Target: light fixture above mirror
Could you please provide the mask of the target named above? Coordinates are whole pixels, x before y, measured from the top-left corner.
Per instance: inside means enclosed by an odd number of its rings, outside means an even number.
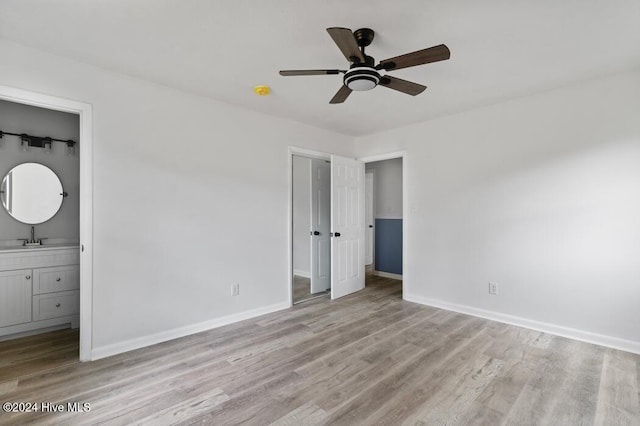
[[[35,136],[24,133],[17,133],[7,132],[0,130],[0,148],[4,147],[4,136],[17,136],[20,140],[20,148],[24,151],[28,151],[32,147],[42,148],[47,153],[53,153],[53,142],[58,142],[66,144],[65,150],[66,154],[71,156],[75,156],[75,148],[76,142],[72,140],[65,140],[48,137]]]

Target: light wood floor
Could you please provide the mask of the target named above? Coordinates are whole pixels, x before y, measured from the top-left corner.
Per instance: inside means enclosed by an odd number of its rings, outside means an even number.
[[[364,291],[338,300],[316,299],[287,310],[91,363],[53,364],[49,370],[17,368],[12,376],[6,369],[0,383],[1,401],[90,402],[90,413],[32,414],[0,414],[1,424],[195,424],[230,425],[241,424],[313,425],[409,424],[560,425],[636,425],[640,424],[639,387],[640,356],[402,301],[400,285],[395,281],[373,277]],[[3,363],[12,350],[8,342],[0,343],[0,355]]]
[[[79,362],[79,330],[66,329],[37,335],[0,342],[0,395],[3,394],[3,383],[23,376],[46,371],[54,368]]]
[[[311,279],[295,275],[294,274],[293,281],[293,303],[296,303],[307,300],[311,298],[328,295],[329,293],[325,292],[313,294],[310,291],[310,280]]]

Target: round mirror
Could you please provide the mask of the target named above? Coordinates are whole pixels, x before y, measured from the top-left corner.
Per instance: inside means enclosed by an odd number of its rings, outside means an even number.
[[[33,225],[45,222],[52,218],[61,207],[63,199],[63,188],[58,176],[50,169],[42,164],[34,163],[23,163],[10,170],[4,178],[0,187],[0,194],[4,208],[12,217],[21,222]]]

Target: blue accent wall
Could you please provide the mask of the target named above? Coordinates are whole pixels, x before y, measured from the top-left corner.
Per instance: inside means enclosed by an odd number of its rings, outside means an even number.
[[[375,270],[378,271],[402,275],[402,219],[375,219]]]

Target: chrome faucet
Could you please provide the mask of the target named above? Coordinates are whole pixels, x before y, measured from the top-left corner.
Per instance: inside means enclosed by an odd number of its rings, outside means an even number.
[[[41,238],[37,240],[35,238],[35,227],[31,225],[31,238],[29,239],[18,239],[23,241],[23,246],[36,245],[42,245],[42,240],[47,239],[45,238]]]

